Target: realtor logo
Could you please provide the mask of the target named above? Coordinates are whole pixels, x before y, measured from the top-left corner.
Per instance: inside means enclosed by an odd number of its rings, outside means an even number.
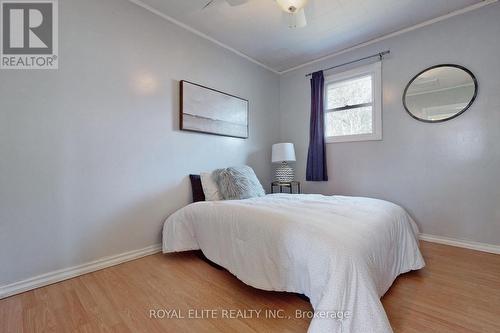
[[[58,31],[57,0],[0,0],[1,35],[0,64],[0,68],[5,69],[58,69]]]

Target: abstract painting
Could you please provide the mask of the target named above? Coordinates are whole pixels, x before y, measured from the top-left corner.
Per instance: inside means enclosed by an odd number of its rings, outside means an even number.
[[[243,99],[220,91],[183,80],[180,83],[180,129],[190,131],[241,138],[248,138],[248,100]]]

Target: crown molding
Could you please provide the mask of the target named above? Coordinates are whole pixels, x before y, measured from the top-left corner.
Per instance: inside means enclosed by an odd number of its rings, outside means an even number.
[[[280,72],[258,61],[253,58],[218,40],[194,28],[171,17],[152,7],[140,0],[127,0],[134,4],[143,8],[180,27],[221,47],[228,50],[245,59],[255,64],[276,74]]]
[[[476,10],[483,7],[490,5],[499,1],[500,0],[483,0],[483,1],[449,13],[423,22],[382,36],[344,49],[327,55],[307,62],[279,72],[279,74],[285,74],[299,69],[346,53],[391,38],[417,29],[422,28],[441,21]]]
[[[381,41],[442,21],[460,15],[467,13],[492,4],[496,3],[500,0],[483,0],[483,1],[432,19],[423,22],[406,28],[401,29],[374,39],[369,40],[327,55],[281,71],[276,70],[249,56],[226,44],[198,30],[167,15],[143,2],[142,0],[127,0],[132,3],[143,8],[180,27],[205,39],[210,41],[219,46],[230,51],[235,54],[255,64],[276,74],[280,75],[288,73],[313,64],[332,58]]]

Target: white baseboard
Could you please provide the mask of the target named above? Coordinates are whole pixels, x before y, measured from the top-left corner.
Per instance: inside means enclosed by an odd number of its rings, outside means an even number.
[[[144,248],[135,250],[112,256],[105,257],[91,262],[51,272],[0,287],[0,299],[41,287],[68,279],[81,275],[99,270],[142,257],[157,253],[161,251],[161,244],[157,244]],[[430,242],[453,246],[491,253],[500,254],[500,245],[496,245],[476,242],[426,234],[420,234],[419,239]]]
[[[79,265],[47,273],[0,287],[0,299],[20,293],[55,283],[81,275],[99,270],[142,257],[156,253],[161,251],[161,243],[144,248],[123,253],[98,259],[94,261]]]
[[[496,245],[484,243],[463,240],[446,237],[427,234],[420,234],[419,239],[430,242],[436,243],[458,247],[470,249],[489,253],[500,254],[500,245]]]

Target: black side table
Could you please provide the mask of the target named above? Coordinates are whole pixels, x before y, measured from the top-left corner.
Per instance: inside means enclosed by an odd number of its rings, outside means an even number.
[[[271,193],[278,193],[274,191],[275,187],[279,187],[279,193],[286,193],[294,194],[294,187],[296,188],[295,194],[301,194],[300,181],[282,182],[275,181],[271,183]],[[283,189],[287,189],[288,187],[288,192],[283,192]]]

